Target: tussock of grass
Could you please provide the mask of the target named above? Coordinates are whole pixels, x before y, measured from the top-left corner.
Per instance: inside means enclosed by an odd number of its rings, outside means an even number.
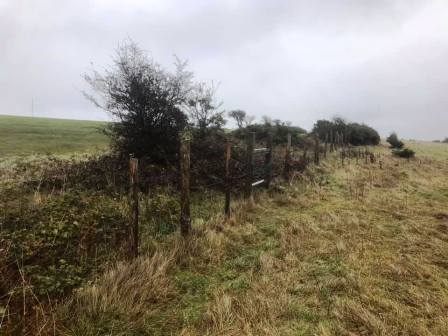
[[[168,256],[157,253],[150,257],[140,257],[130,262],[120,262],[106,272],[93,284],[78,290],[64,308],[69,319],[73,319],[72,326],[67,329],[67,334],[86,335],[93,335],[99,332],[104,332],[109,328],[113,335],[115,331],[124,335],[131,331],[137,333],[140,329],[140,325],[144,325],[145,318],[157,312],[157,307],[166,302],[175,294],[175,288],[173,282],[167,275],[168,270],[173,265],[174,253]],[[113,326],[118,324],[118,328]]]
[[[173,293],[172,285],[167,275],[167,271],[173,260],[173,256],[167,257],[159,253],[157,253],[150,257],[140,257],[131,262],[120,262],[113,268],[105,272],[96,284],[81,289],[76,293],[74,304],[78,307],[88,307],[87,313],[92,314],[109,311],[111,309],[117,309],[116,313],[122,314],[137,315],[147,308],[147,303],[157,303],[162,302]]]

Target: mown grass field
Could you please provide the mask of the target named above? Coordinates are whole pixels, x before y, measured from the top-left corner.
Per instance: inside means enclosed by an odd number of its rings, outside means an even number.
[[[104,122],[58,119],[24,117],[0,115],[0,157],[25,156],[36,154],[69,155],[73,154],[99,151],[107,149],[108,145],[108,138],[99,131],[106,126]]]

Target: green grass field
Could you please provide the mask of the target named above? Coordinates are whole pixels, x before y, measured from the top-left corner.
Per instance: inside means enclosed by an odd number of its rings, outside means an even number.
[[[81,153],[87,153],[108,149],[108,138],[99,130],[107,124],[105,122],[76,120],[71,120],[12,116],[0,115],[0,157],[25,156],[36,154],[48,154],[61,155]]]

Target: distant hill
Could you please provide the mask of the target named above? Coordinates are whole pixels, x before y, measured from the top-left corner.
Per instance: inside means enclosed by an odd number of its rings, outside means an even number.
[[[0,157],[17,156],[25,156],[33,154],[47,154],[64,155],[105,150],[108,148],[108,139],[101,131],[107,124],[107,122],[75,120],[13,116],[0,115]]]

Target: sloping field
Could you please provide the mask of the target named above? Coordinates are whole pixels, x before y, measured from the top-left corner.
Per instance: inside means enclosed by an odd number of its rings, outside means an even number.
[[[448,335],[448,154],[443,144],[414,144],[418,158],[410,161],[393,158],[387,148],[376,149],[382,153],[383,170],[379,165],[353,161],[343,166],[336,158],[326,161],[319,170],[314,169],[304,176],[298,177],[285,190],[270,194],[263,192],[255,196],[255,203],[240,203],[229,221],[225,221],[219,216],[210,222],[196,221],[194,236],[185,242],[175,234],[166,237],[162,243],[148,247],[145,255],[131,263],[121,263],[108,271],[93,284],[82,288],[60,311],[60,333],[72,335],[355,335]]]
[[[21,156],[25,156],[35,154],[48,154],[59,155],[92,152],[106,149],[108,145],[108,140],[106,136],[102,134],[100,130],[106,126],[105,122],[41,118],[10,116],[0,115],[0,157]]]

